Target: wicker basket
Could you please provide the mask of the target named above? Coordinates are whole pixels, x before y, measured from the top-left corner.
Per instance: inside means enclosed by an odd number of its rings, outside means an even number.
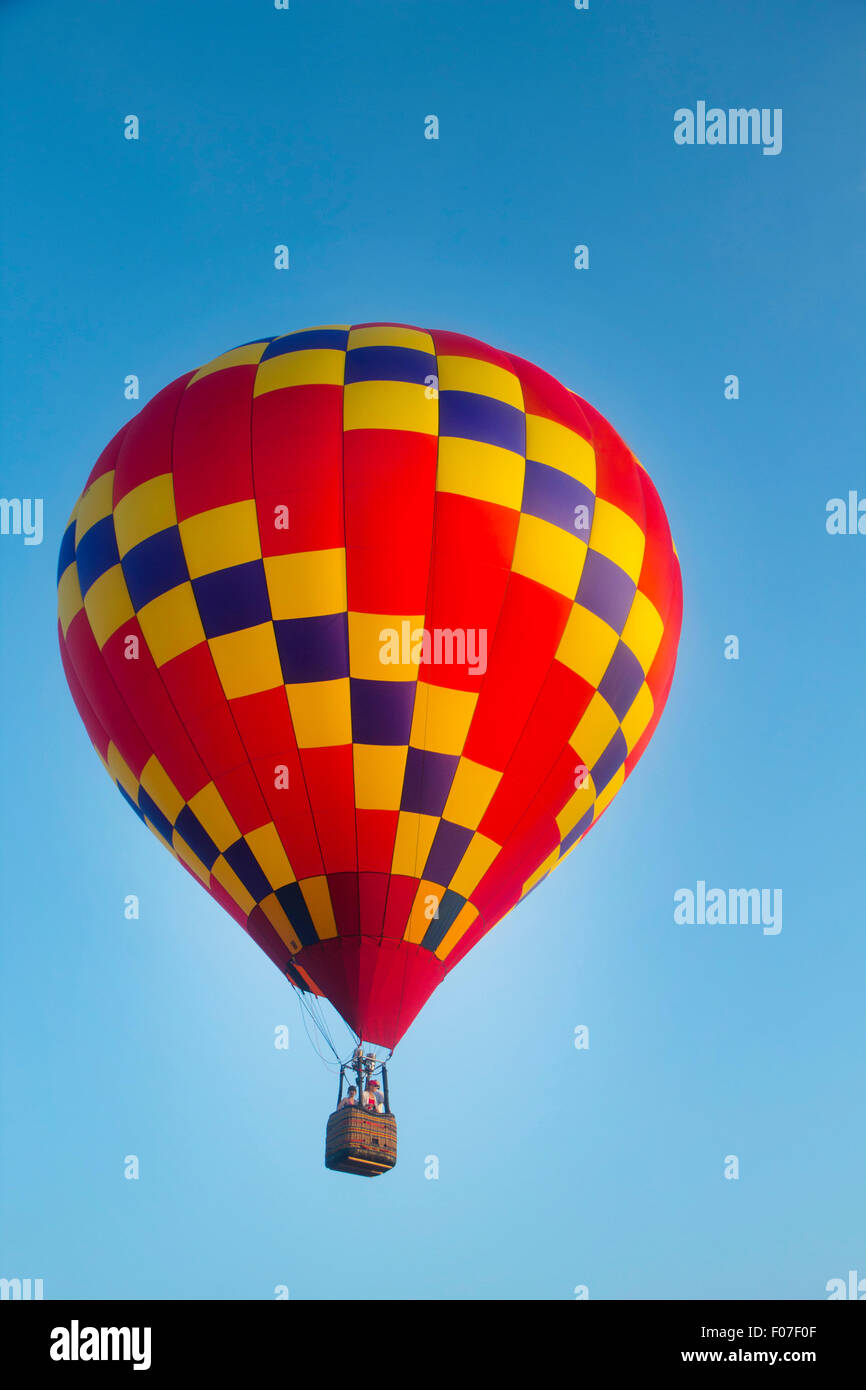
[[[372,1177],[393,1168],[397,1158],[397,1133],[395,1116],[364,1110],[356,1106],[346,1106],[331,1113],[327,1124],[325,1164],[328,1169]]]

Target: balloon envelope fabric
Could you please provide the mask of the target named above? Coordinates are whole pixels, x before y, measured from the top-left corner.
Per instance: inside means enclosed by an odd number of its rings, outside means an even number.
[[[682,611],[681,575],[664,510],[647,473],[601,414],[538,367],[463,335],[388,324],[312,328],[239,346],[168,385],[119,431],[97,461],[62,539],[58,574],[60,647],[68,683],[87,731],[108,772],[136,814],[298,987],[327,996],[358,1036],[394,1047],[433,990],[481,937],[550,872],[590,830],[640,758],[661,714],[673,675]]]

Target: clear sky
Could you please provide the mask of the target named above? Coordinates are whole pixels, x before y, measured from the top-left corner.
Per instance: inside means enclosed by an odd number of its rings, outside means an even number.
[[[866,536],[828,536],[826,501],[866,487],[863,441],[864,10],[857,0],[794,8],[785,0],[692,4],[554,0],[294,0],[285,12],[266,0],[68,5],[20,0],[2,6],[2,495],[44,498],[44,543],[0,535],[2,703],[2,1277],[43,1277],[45,1297],[271,1298],[280,1284],[295,1298],[572,1298],[579,1284],[594,1298],[822,1298],[828,1279],[866,1272],[864,1061],[864,593]],[[449,976],[398,1048],[391,1077],[401,1154],[394,1173],[366,1184],[323,1170],[324,1127],[336,1085],[305,1037],[297,999],[277,971],[129,812],[99,766],[64,684],[54,628],[56,551],[69,513],[100,450],[134,410],[122,382],[137,373],[144,402],[175,377],[238,343],[311,325],[392,320],[465,332],[539,363],[607,414],[655,479],[678,543],[686,600],[679,664],[667,710],[642,764],[579,850]],[[674,111],[697,105],[783,109],[783,149],[674,144]],[[783,890],[783,927],[676,925],[673,896],[697,884]],[[273,269],[275,244],[289,244],[291,270]],[[123,919],[128,893],[141,896],[141,920]],[[140,117],[140,140],[122,138],[126,115]],[[573,269],[575,244],[589,246],[589,270]],[[427,115],[440,117],[439,141],[423,138]],[[139,1156],[140,1180],[123,1178],[128,1154]],[[290,1027],[289,1051],[273,1047],[278,1025]],[[576,1026],[589,1026],[589,1050],[574,1049]],[[740,377],[740,399],[724,399],[729,373]],[[724,1179],[726,1156],[739,1158],[739,1180]],[[724,659],[727,636],[739,637],[739,660]]]

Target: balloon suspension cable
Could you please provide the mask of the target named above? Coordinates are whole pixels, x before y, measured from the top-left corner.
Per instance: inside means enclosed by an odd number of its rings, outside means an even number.
[[[314,1050],[328,1070],[337,1073],[343,1064],[332,1037],[330,1029],[322,1012],[321,1006],[313,995],[308,999],[304,992],[296,991],[301,1011],[301,1015],[306,1035]],[[320,1049],[308,1026],[308,1020],[330,1051],[335,1060],[331,1061]]]

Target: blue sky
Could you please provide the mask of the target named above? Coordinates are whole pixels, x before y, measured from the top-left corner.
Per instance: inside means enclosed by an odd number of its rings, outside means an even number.
[[[129,7],[94,0],[79,9],[21,0],[2,7],[2,495],[45,499],[43,545],[0,535],[2,690],[2,1171],[0,1276],[43,1277],[46,1297],[270,1298],[284,1284],[293,1298],[572,1298],[579,1284],[594,1298],[823,1298],[826,1281],[866,1267],[864,1066],[863,621],[866,537],[826,534],[826,501],[866,487],[863,457],[863,9],[835,0],[802,22],[782,0],[718,5],[481,1],[295,0],[281,13],[265,0]],[[482,942],[434,996],[399,1048],[391,1077],[402,1151],[394,1173],[366,1184],[323,1171],[323,1132],[336,1084],[306,1040],[297,1001],[268,961],[131,816],[97,762],[65,687],[55,640],[55,555],[68,514],[99,451],[130,415],[123,378],[139,374],[143,398],[235,343],[314,324],[385,319],[463,331],[539,363],[605,412],[651,472],[668,512],[684,571],[685,615],[677,678],[651,748],[609,812],[563,868]],[[673,111],[697,104],[783,108],[783,149],[676,146]],[[674,924],[673,893],[697,884],[783,889],[783,931]],[[289,244],[291,270],[273,270],[275,244]],[[141,920],[123,919],[126,894],[141,896]],[[141,1179],[124,1180],[124,1155],[139,1155]],[[589,245],[590,269],[573,269],[574,244]],[[139,142],[122,139],[128,113],[142,122]],[[740,400],[724,399],[726,374],[740,376]],[[740,637],[740,660],[723,659],[726,635]],[[440,140],[424,140],[424,117],[439,116]],[[278,1024],[292,1030],[287,1053],[272,1045]],[[579,1024],[590,1027],[589,1050],[572,1045]],[[729,1154],[741,1163],[737,1182],[722,1176]],[[439,1180],[424,1178],[427,1155],[439,1157]]]

